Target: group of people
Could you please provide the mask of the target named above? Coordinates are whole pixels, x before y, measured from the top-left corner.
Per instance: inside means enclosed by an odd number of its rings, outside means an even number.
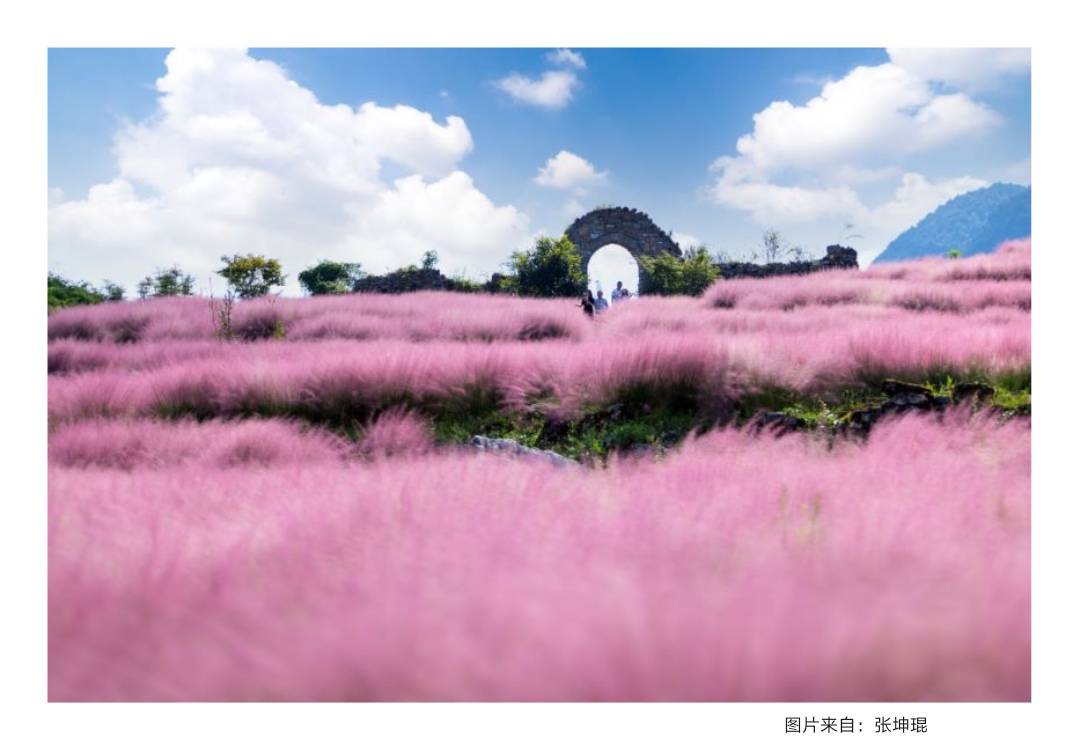
[[[587,290],[581,300],[580,305],[587,316],[592,317],[596,314],[608,309],[609,305],[603,294],[602,290],[597,290],[595,297],[591,290]],[[621,301],[629,298],[633,295],[629,290],[623,287],[623,281],[618,281],[616,286],[611,295],[612,303],[616,304]]]

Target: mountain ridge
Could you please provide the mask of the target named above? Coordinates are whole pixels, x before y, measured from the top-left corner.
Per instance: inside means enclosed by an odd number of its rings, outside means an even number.
[[[997,182],[991,185],[959,195],[944,203],[891,241],[882,253],[874,259],[873,264],[900,261],[929,256],[943,255],[953,249],[959,249],[963,255],[988,253],[1005,240],[1030,236],[1031,221],[1031,187],[1009,183]]]

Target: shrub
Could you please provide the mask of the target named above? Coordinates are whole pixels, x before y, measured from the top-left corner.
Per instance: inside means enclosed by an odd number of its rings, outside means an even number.
[[[60,309],[76,305],[95,304],[106,301],[107,295],[95,289],[86,282],[72,282],[57,274],[49,273],[47,282],[48,304],[48,310]]]
[[[357,280],[364,276],[360,263],[352,263],[324,260],[298,274],[299,282],[306,292],[312,296],[330,294],[340,294],[349,293]]]
[[[184,273],[176,264],[174,266],[168,269],[157,269],[155,274],[146,277],[137,285],[137,294],[142,299],[155,297],[191,296],[194,292],[194,276]]]
[[[240,308],[238,313],[233,313],[230,323],[230,331],[231,335],[250,341],[265,339],[283,339],[286,335],[285,323],[281,312],[271,305],[257,308]]]
[[[586,277],[582,267],[580,253],[566,235],[558,239],[547,237],[540,237],[532,250],[515,252],[510,261],[514,274],[505,284],[508,288],[523,296],[548,297],[570,297],[582,294],[586,286]]]
[[[665,252],[654,258],[641,257],[640,260],[644,274],[642,293],[648,294],[700,296],[719,276],[719,271],[713,263],[705,247],[690,248],[681,259]]]
[[[123,301],[125,294],[125,290],[123,286],[106,279],[99,291],[105,297],[107,301]]]

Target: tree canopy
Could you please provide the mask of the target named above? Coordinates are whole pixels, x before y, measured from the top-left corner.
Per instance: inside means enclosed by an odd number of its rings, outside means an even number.
[[[254,254],[240,255],[235,253],[232,257],[222,255],[221,260],[225,263],[224,267],[218,270],[218,274],[224,277],[240,298],[247,299],[265,295],[275,286],[281,286],[286,282],[280,262],[276,259]]]
[[[698,296],[721,275],[706,248],[702,246],[688,249],[681,259],[665,252],[654,258],[643,256],[639,258],[647,283],[646,288],[642,289],[645,294]]]
[[[48,296],[48,310],[53,310],[81,304],[95,304],[103,301],[106,297],[86,282],[72,282],[57,274],[49,273],[47,286]]]
[[[184,273],[176,264],[174,266],[168,269],[157,269],[154,274],[146,277],[137,285],[137,294],[142,300],[151,297],[190,296],[194,294],[194,276]]]
[[[351,292],[356,281],[364,275],[360,263],[354,263],[323,260],[301,272],[298,276],[298,281],[309,295],[342,294]]]
[[[525,296],[552,297],[578,296],[586,289],[586,277],[582,267],[580,253],[566,235],[560,238],[540,237],[532,249],[513,253],[510,263],[513,274],[505,279],[505,284],[511,290]]]

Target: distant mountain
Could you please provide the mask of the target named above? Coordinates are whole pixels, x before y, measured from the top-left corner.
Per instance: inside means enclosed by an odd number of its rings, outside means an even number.
[[[1030,236],[1031,230],[1031,188],[1013,184],[996,183],[989,186],[960,195],[943,204],[912,227],[896,237],[876,259],[874,263],[899,261],[928,256],[940,256],[957,247],[964,256],[992,251],[997,245],[1006,240]]]

